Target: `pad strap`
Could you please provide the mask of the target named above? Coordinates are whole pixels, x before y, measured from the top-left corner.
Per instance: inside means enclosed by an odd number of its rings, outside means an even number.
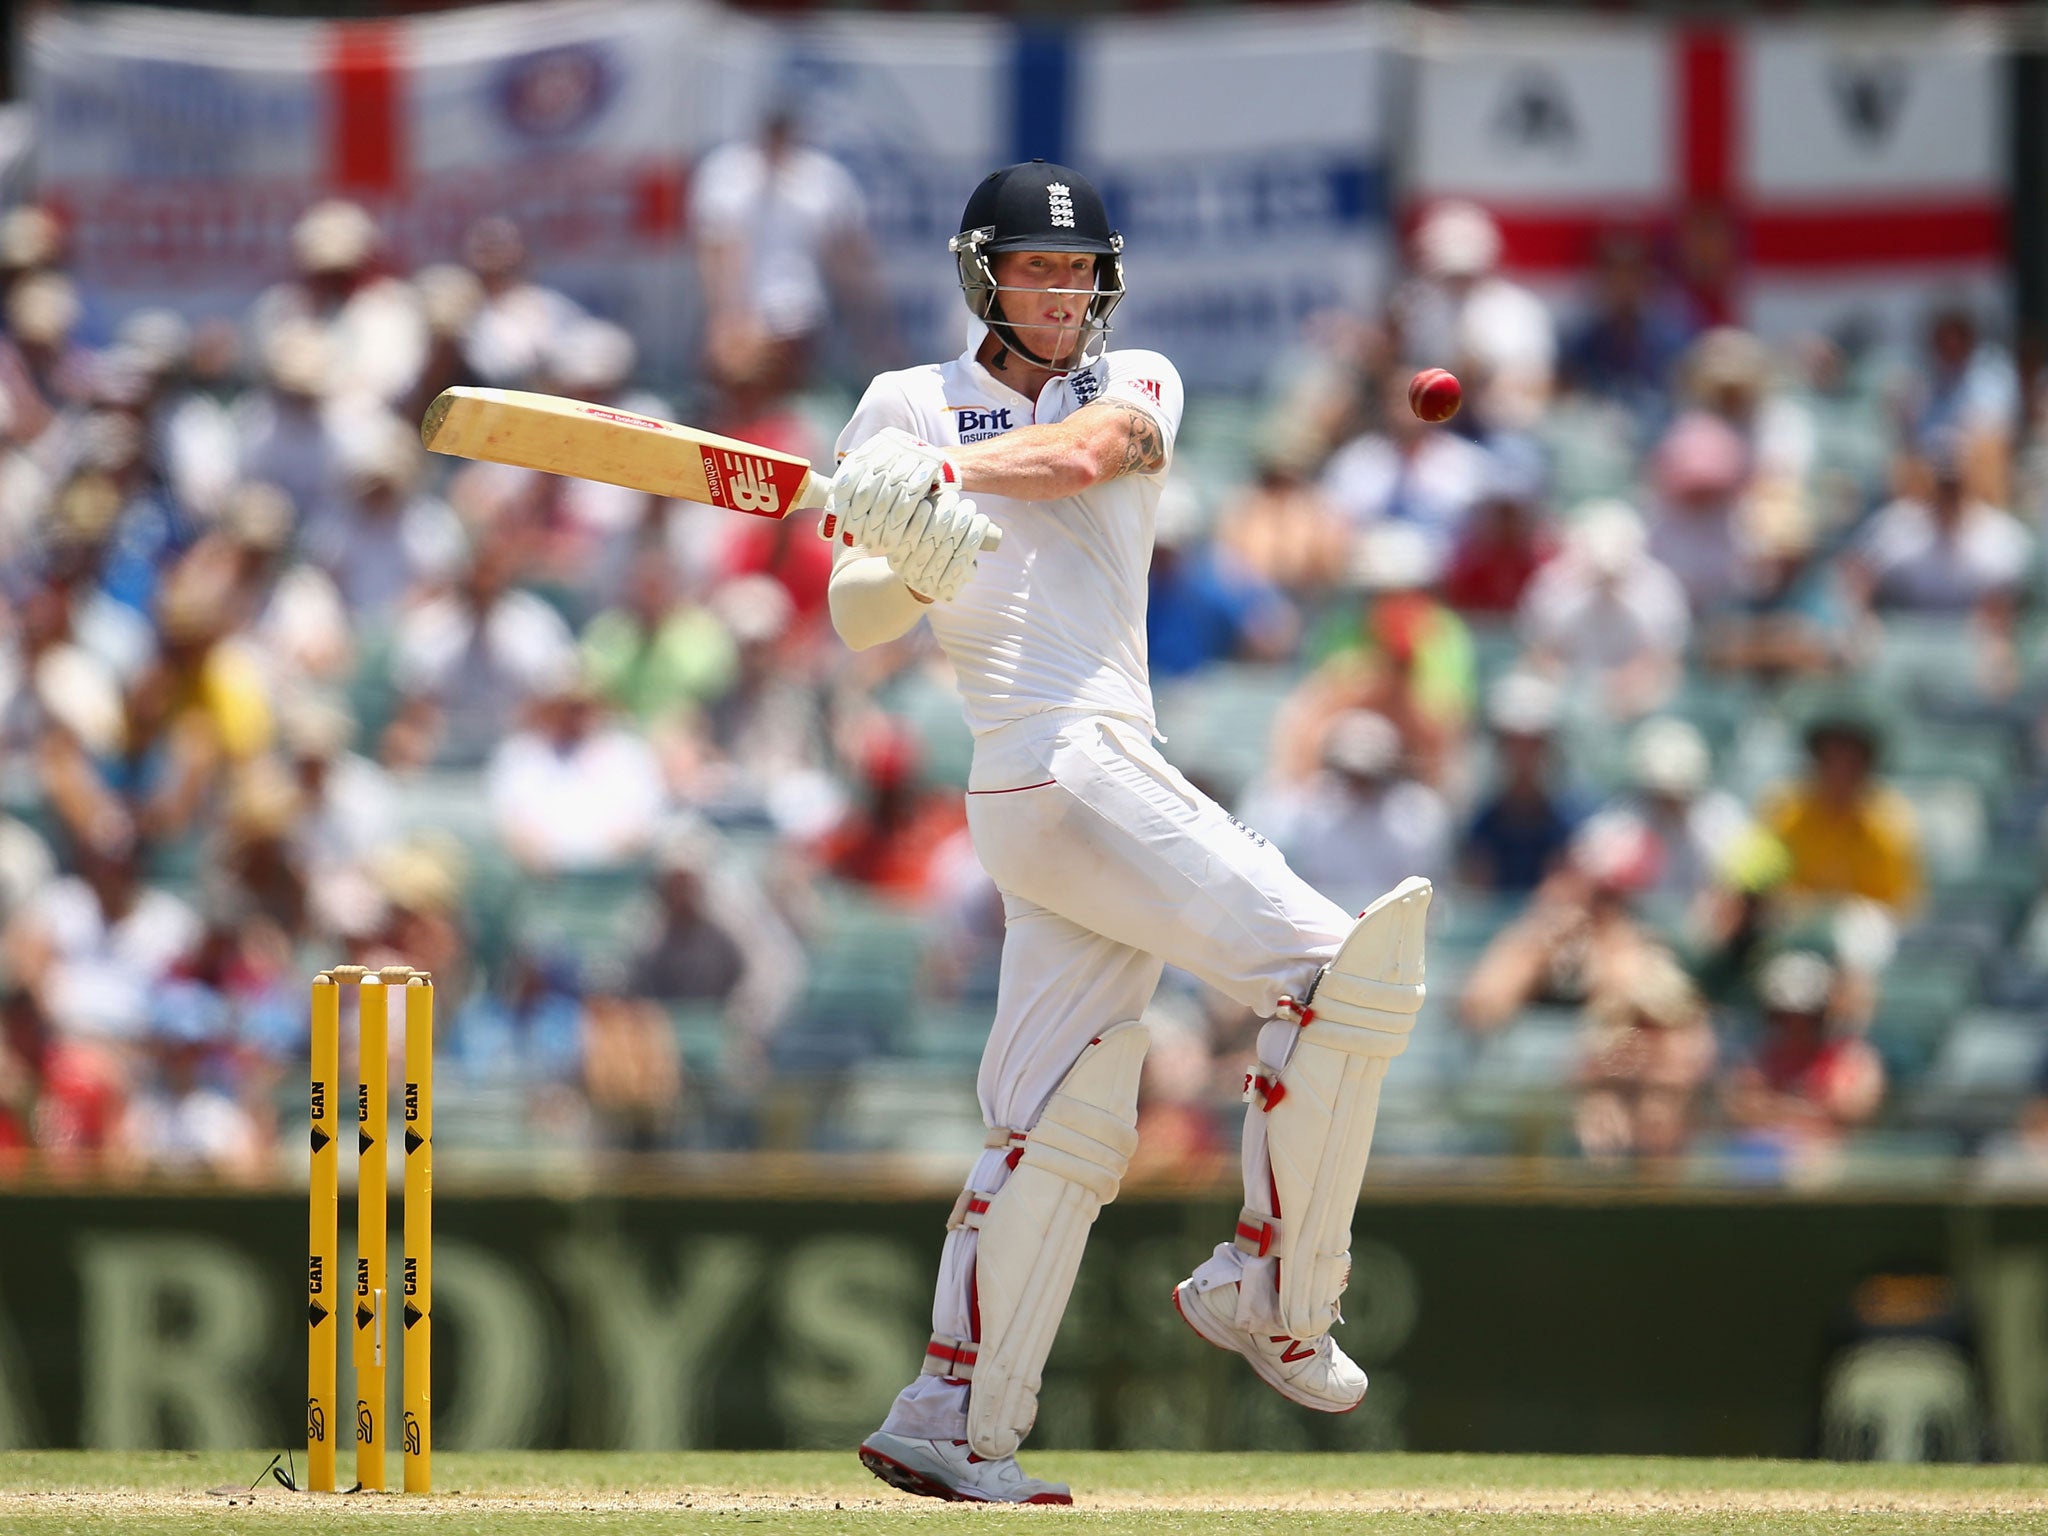
[[[947,1222],[947,1230],[978,1229],[994,1195],[969,1188],[961,1190]]]
[[[1264,1258],[1270,1255],[1282,1234],[1282,1224],[1278,1218],[1271,1217],[1248,1206],[1241,1209],[1233,1239],[1233,1245],[1250,1258]]]
[[[934,1375],[953,1380],[972,1380],[979,1350],[976,1341],[935,1333],[930,1338],[920,1374]]]

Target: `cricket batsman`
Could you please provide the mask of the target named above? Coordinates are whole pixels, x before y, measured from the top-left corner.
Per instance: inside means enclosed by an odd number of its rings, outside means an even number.
[[[838,544],[829,605],[836,632],[855,649],[893,640],[926,618],[953,664],[975,745],[966,800],[973,846],[1002,893],[1007,921],[996,1013],[977,1084],[988,1140],[947,1225],[926,1360],[859,1455],[874,1474],[908,1492],[955,1501],[1070,1504],[1067,1487],[1027,1476],[1014,1455],[1035,1421],[1042,1372],[1098,1209],[1115,1197],[1134,1148],[1145,1011],[1166,962],[1187,970],[1262,1017],[1243,1140],[1244,1205],[1234,1230],[1171,1296],[1188,1325],[1294,1403],[1333,1414],[1357,1407],[1368,1381],[1330,1336],[1349,1271],[1349,1240],[1383,1078],[1421,1007],[1427,881],[1409,878],[1354,919],[1299,879],[1270,844],[1193,786],[1159,754],[1144,630],[1153,521],[1183,408],[1174,366],[1157,352],[1107,349],[1110,318],[1123,297],[1122,242],[1089,180],[1067,167],[1035,160],[993,172],[973,191],[950,247],[976,328],[961,357],[875,377],[839,441],[840,462],[819,530]],[[998,549],[980,552],[991,521],[1003,530]]]

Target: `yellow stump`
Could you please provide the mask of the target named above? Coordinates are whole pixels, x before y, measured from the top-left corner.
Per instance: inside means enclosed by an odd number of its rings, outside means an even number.
[[[403,1323],[404,1487],[409,1492],[430,1492],[430,1374],[433,995],[430,976],[401,966],[372,972],[358,965],[338,965],[316,976],[311,988],[311,1174],[309,1208],[308,1489],[327,1493],[336,1489],[337,1312],[348,1309],[358,1390],[355,1411],[357,1481],[366,1491],[386,1488],[386,1434],[382,1422],[389,1368],[388,1200],[389,990],[406,987],[405,1177]],[[338,1147],[336,1139],[341,987],[359,985],[358,1258],[352,1297],[338,1274]]]
[[[338,1276],[338,1153],[335,1111],[339,1053],[339,987],[330,975],[317,976],[311,988],[312,1009],[310,1091],[311,1159],[309,1212],[308,1303],[309,1333],[306,1419],[309,1487],[316,1491],[333,1491],[336,1485],[337,1346],[335,1316],[340,1301]]]
[[[406,987],[406,1084],[405,1088],[403,1378],[404,1489],[408,1492],[428,1492],[431,1486],[431,1332],[432,1282],[433,988],[429,977],[414,973]]]
[[[366,975],[359,985],[358,1195],[358,1252],[353,1311],[353,1349],[357,1394],[355,1417],[357,1482],[368,1491],[385,1489],[385,1438],[381,1425],[386,1397],[386,1346],[387,1250],[388,994],[381,978]]]

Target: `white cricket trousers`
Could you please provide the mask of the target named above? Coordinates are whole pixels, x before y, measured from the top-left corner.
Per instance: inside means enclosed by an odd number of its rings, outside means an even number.
[[[1292,1022],[1271,1019],[1282,997],[1302,995],[1352,927],[1352,917],[1293,874],[1278,851],[1196,788],[1155,750],[1144,726],[1123,719],[1078,711],[1036,715],[978,738],[968,785],[968,822],[977,855],[1003,895],[1006,924],[995,1019],[979,1072],[978,1095],[987,1126],[1029,1130],[1085,1046],[1107,1026],[1142,1017],[1166,963],[1182,968],[1269,1021],[1259,1036],[1260,1061],[1277,1072],[1297,1032]],[[967,1385],[922,1374],[899,1395],[883,1428],[915,1438],[965,1438]],[[934,1333],[974,1338],[972,1290],[977,1233],[960,1227],[945,1239],[933,1311]],[[1243,1173],[1263,1202],[1267,1179],[1262,1117],[1254,1106],[1247,1119]],[[1003,1148],[983,1152],[967,1184],[993,1194],[1009,1173]],[[1211,1263],[1230,1266],[1238,1254],[1226,1241]]]

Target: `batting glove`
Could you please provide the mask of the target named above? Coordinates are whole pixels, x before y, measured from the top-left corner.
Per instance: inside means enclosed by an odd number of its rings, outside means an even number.
[[[891,568],[911,591],[936,601],[951,601],[977,569],[979,551],[991,525],[988,518],[976,510],[975,504],[947,485],[915,507],[907,525],[908,541],[900,552],[888,557]]]
[[[889,428],[864,441],[841,461],[830,489],[819,533],[885,556],[899,553],[907,546],[912,515],[921,503],[938,487],[957,485],[958,471],[944,452],[900,429]]]

